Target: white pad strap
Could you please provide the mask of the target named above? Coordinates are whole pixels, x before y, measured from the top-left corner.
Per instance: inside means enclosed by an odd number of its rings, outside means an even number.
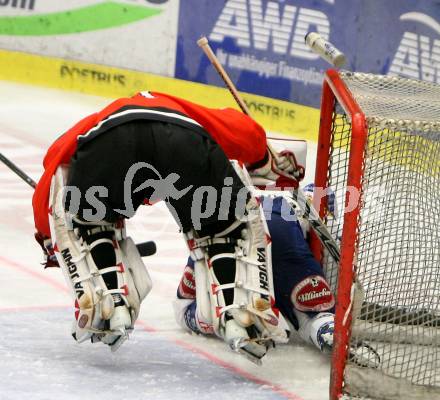
[[[128,266],[128,270],[131,281],[128,282],[129,294],[135,292],[138,294],[140,302],[146,297],[153,287],[153,283],[146,267],[132,238],[128,237],[119,242],[123,260],[123,265]],[[134,290],[130,289],[134,287]]]
[[[214,235],[214,238],[221,238],[226,239],[228,234],[229,234],[232,232],[242,224],[242,221],[238,220],[236,220],[227,228],[225,230]]]
[[[212,293],[215,294],[220,290],[222,290],[234,288],[238,288],[253,292],[262,294],[266,296],[270,296],[270,291],[262,289],[253,285],[250,285],[248,282],[236,281],[228,284],[216,285],[215,287],[216,291]],[[257,262],[246,257],[239,257],[234,253],[220,253],[208,259],[208,263],[211,264],[218,260],[223,258],[227,258],[236,260],[239,259],[244,262],[250,266],[258,267],[262,264]]]

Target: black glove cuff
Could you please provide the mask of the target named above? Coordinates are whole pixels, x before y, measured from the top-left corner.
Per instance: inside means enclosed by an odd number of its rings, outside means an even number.
[[[262,160],[258,161],[255,163],[251,164],[248,166],[248,170],[254,170],[262,167],[267,164],[267,163],[269,160],[269,152],[267,149],[264,157]]]

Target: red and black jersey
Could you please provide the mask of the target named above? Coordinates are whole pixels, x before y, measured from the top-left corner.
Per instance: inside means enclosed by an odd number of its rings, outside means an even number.
[[[235,159],[245,163],[255,163],[264,158],[266,151],[266,137],[263,128],[253,120],[242,113],[230,108],[220,109],[212,109],[166,94],[151,92],[141,92],[130,98],[122,98],[115,101],[99,112],[86,117],[75,125],[54,142],[47,152],[43,162],[45,170],[36,188],[33,198],[34,221],[37,231],[45,236],[50,237],[48,218],[48,204],[51,179],[59,165],[68,164],[79,146],[101,134],[105,133],[108,129],[133,120],[157,120],[179,125],[198,131],[202,134],[207,134],[218,143],[229,159]]]

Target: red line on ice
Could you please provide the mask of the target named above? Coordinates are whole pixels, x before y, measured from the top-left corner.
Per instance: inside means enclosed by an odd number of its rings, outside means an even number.
[[[180,347],[184,348],[192,352],[202,356],[213,363],[231,371],[259,385],[261,385],[290,400],[303,400],[300,396],[286,390],[280,386],[255,376],[242,369],[231,364],[187,342],[177,339],[171,339],[167,338],[167,340],[171,341]],[[64,292],[69,292],[67,287],[39,272],[33,270],[25,266],[2,256],[0,256],[0,262],[15,269],[28,274]],[[137,325],[141,326],[144,331],[151,333],[160,333],[160,331],[141,320],[137,320]],[[38,307],[37,305],[36,309],[45,307]],[[4,310],[12,310],[13,308]]]
[[[167,340],[171,341],[180,347],[182,347],[207,359],[213,363],[231,371],[259,385],[261,385],[290,400],[303,400],[300,396],[286,390],[280,386],[255,376],[242,369],[231,364],[199,348],[187,342],[177,339],[171,339],[167,338]],[[144,331],[151,333],[160,333],[160,331],[150,326],[140,319],[136,323],[141,326]]]
[[[13,268],[20,271],[32,276],[37,279],[44,282],[49,285],[53,287],[66,293],[70,293],[69,289],[64,285],[40,272],[34,270],[28,267],[7,258],[0,256],[0,263]]]
[[[56,309],[73,309],[73,305],[37,305],[35,306],[20,306],[4,307],[0,307],[0,313],[15,312],[39,311],[44,311]]]

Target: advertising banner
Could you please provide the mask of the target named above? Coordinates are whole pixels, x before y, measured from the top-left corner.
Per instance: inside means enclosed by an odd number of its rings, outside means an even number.
[[[188,100],[215,108],[232,107],[239,108],[227,89],[148,73],[101,65],[6,50],[0,50],[0,80],[12,81],[49,87],[77,91],[112,98],[130,96],[140,91],[151,91],[162,92],[184,97]],[[250,94],[243,94],[244,101],[249,105],[253,117],[266,128],[268,132],[293,135],[297,138],[315,140],[317,136],[319,117],[319,111],[312,108],[283,101]]]
[[[0,0],[0,48],[94,63],[148,72],[173,77],[175,64],[177,25],[179,0],[119,0],[115,1],[97,0],[65,0],[61,1],[45,0]]]
[[[395,0],[384,2],[375,0],[362,3],[361,12],[371,17],[364,22],[358,37],[353,67],[361,71],[403,76],[426,81],[440,83],[440,4],[434,0],[416,1],[418,0],[404,1]],[[381,10],[378,18],[373,18],[375,10]]]
[[[221,0],[213,2],[194,0],[186,0],[180,4],[176,70],[176,77],[211,84],[222,85],[221,81],[195,43],[200,36],[206,35],[221,62],[241,91],[277,98],[319,108],[320,95],[323,73],[330,66],[304,45],[304,35],[310,31],[315,31],[338,47],[346,54],[348,61],[345,69],[385,74],[397,74],[414,78],[440,82],[440,8],[436,0],[410,1],[390,0],[386,2],[375,0]]]
[[[138,71],[223,87],[223,83],[195,42],[205,34],[219,59],[240,91],[259,96],[257,100],[248,101],[248,106],[257,117],[269,118],[281,130],[306,132],[308,126],[316,126],[316,120],[304,106],[319,108],[323,73],[330,66],[304,44],[304,35],[310,31],[315,31],[330,41],[346,54],[348,62],[344,68],[349,70],[396,75],[440,83],[440,7],[437,0],[389,0],[385,2],[376,0],[157,0],[0,0],[0,49],[24,52],[74,61]],[[62,76],[101,81],[111,79],[104,74],[69,68],[64,68]],[[282,105],[274,106],[267,98],[285,100]],[[112,77],[122,87],[123,83]]]

